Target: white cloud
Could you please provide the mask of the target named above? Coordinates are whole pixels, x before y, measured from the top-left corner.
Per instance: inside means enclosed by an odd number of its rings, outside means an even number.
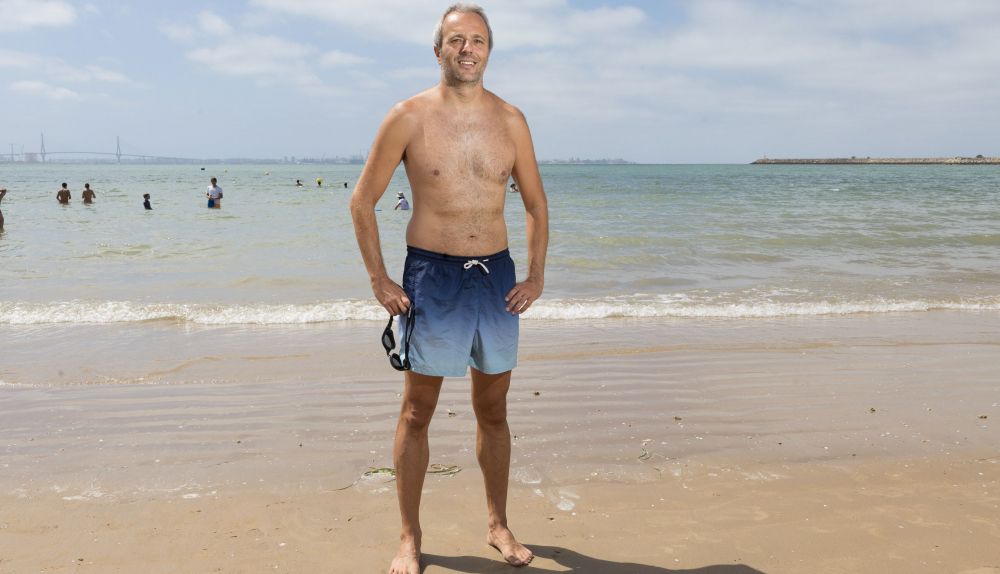
[[[90,74],[93,80],[111,83],[128,84],[133,82],[123,74],[94,65],[85,66],[85,71]]]
[[[0,0],[0,31],[10,31],[14,32],[23,31],[37,27],[57,27],[71,25],[76,19],[76,9],[67,2],[55,0]]]
[[[197,32],[195,28],[191,26],[168,23],[159,25],[159,30],[166,36],[173,41],[185,43],[192,41],[196,36]]]
[[[138,86],[135,82],[123,74],[97,65],[87,65],[80,67],[71,65],[59,58],[24,52],[0,49],[0,69],[6,68],[10,69],[25,70],[62,82],[86,83],[97,82],[103,82]]]
[[[357,90],[370,90],[376,83],[382,88],[384,84],[365,77],[352,77],[350,83],[351,91],[337,85],[331,85],[317,72],[317,68],[346,68],[369,62],[367,58],[339,50],[331,50],[321,54],[316,47],[272,35],[253,33],[231,26],[226,20],[211,12],[198,13],[195,26],[171,24],[160,25],[160,30],[168,37],[180,43],[187,43],[199,36],[200,47],[185,52],[188,59],[203,65],[220,74],[249,78],[263,85],[282,85],[291,87],[301,93],[314,97],[344,97]],[[244,26],[252,28],[262,27],[262,19],[256,18],[235,19]],[[340,80],[346,83],[346,77],[341,75]]]
[[[252,4],[265,8],[275,12],[345,24],[353,28],[380,34],[391,34],[391,38],[422,42],[429,46],[436,18],[442,10],[440,3],[433,3],[437,8],[429,9],[432,3],[424,0],[251,0]]]
[[[232,28],[224,19],[212,12],[208,11],[202,11],[198,17],[198,22],[201,30],[210,35],[225,36],[232,34]]]
[[[348,67],[366,63],[371,61],[370,59],[337,50],[335,50],[324,53],[320,59],[320,65],[324,67]]]
[[[82,99],[81,95],[67,88],[52,86],[43,82],[35,81],[20,81],[14,82],[10,85],[10,90],[14,92],[32,96],[42,97],[54,101],[77,101]]]
[[[242,35],[228,38],[214,47],[202,48],[188,52],[187,56],[192,60],[206,65],[220,73],[239,76],[252,76],[264,81],[276,80],[287,76],[293,69],[301,67],[303,59],[315,52],[312,48],[271,36]]]
[[[527,46],[543,47],[572,45],[590,41],[596,35],[612,34],[634,26],[645,20],[645,16],[641,10],[630,6],[589,10],[573,9],[566,0],[508,0],[487,9],[487,14],[497,39],[497,48],[510,49]],[[393,40],[425,45],[431,45],[434,29],[447,4],[434,0],[251,0],[252,4],[279,13],[318,19],[347,26],[361,33],[378,34]]]

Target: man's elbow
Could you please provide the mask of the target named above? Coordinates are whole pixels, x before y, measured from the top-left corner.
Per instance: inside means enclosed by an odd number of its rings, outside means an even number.
[[[366,213],[374,212],[375,202],[368,199],[362,195],[354,192],[349,202],[349,208],[353,218],[355,219],[359,216]]]
[[[544,196],[537,198],[524,198],[525,211],[535,217],[547,217],[548,212],[547,201]]]

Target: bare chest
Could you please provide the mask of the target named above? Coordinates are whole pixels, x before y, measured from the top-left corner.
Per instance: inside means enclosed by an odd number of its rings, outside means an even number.
[[[444,187],[449,187],[453,184],[476,185],[490,188],[499,185],[505,185],[511,173],[515,157],[515,147],[507,126],[500,118],[491,116],[474,118],[450,117],[442,114],[429,117],[424,126],[419,156],[418,160],[419,168],[424,176]]]

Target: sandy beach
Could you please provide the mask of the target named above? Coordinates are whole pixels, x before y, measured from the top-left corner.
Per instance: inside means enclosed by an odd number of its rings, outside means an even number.
[[[1000,573],[1000,442],[995,421],[1000,420],[1000,317],[994,312],[945,312],[744,320],[683,320],[525,321],[520,364],[510,396],[510,421],[514,439],[510,504],[511,528],[538,556],[523,572],[640,573]],[[383,572],[395,550],[398,520],[392,478],[364,471],[389,465],[400,383],[376,342],[382,325],[361,321],[313,326],[223,327],[96,325],[3,327],[8,334],[0,391],[0,572]],[[428,477],[423,505],[425,572],[509,572],[485,541],[483,489],[472,449],[474,426],[465,380],[448,379],[431,430],[431,461],[453,471]],[[51,356],[51,348],[73,349],[72,341],[87,341],[85,349]]]

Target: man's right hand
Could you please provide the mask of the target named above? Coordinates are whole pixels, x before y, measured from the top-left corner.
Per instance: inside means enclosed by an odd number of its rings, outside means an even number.
[[[405,315],[408,311],[410,304],[410,300],[401,286],[387,277],[372,280],[372,287],[374,295],[382,306],[392,315]]]

